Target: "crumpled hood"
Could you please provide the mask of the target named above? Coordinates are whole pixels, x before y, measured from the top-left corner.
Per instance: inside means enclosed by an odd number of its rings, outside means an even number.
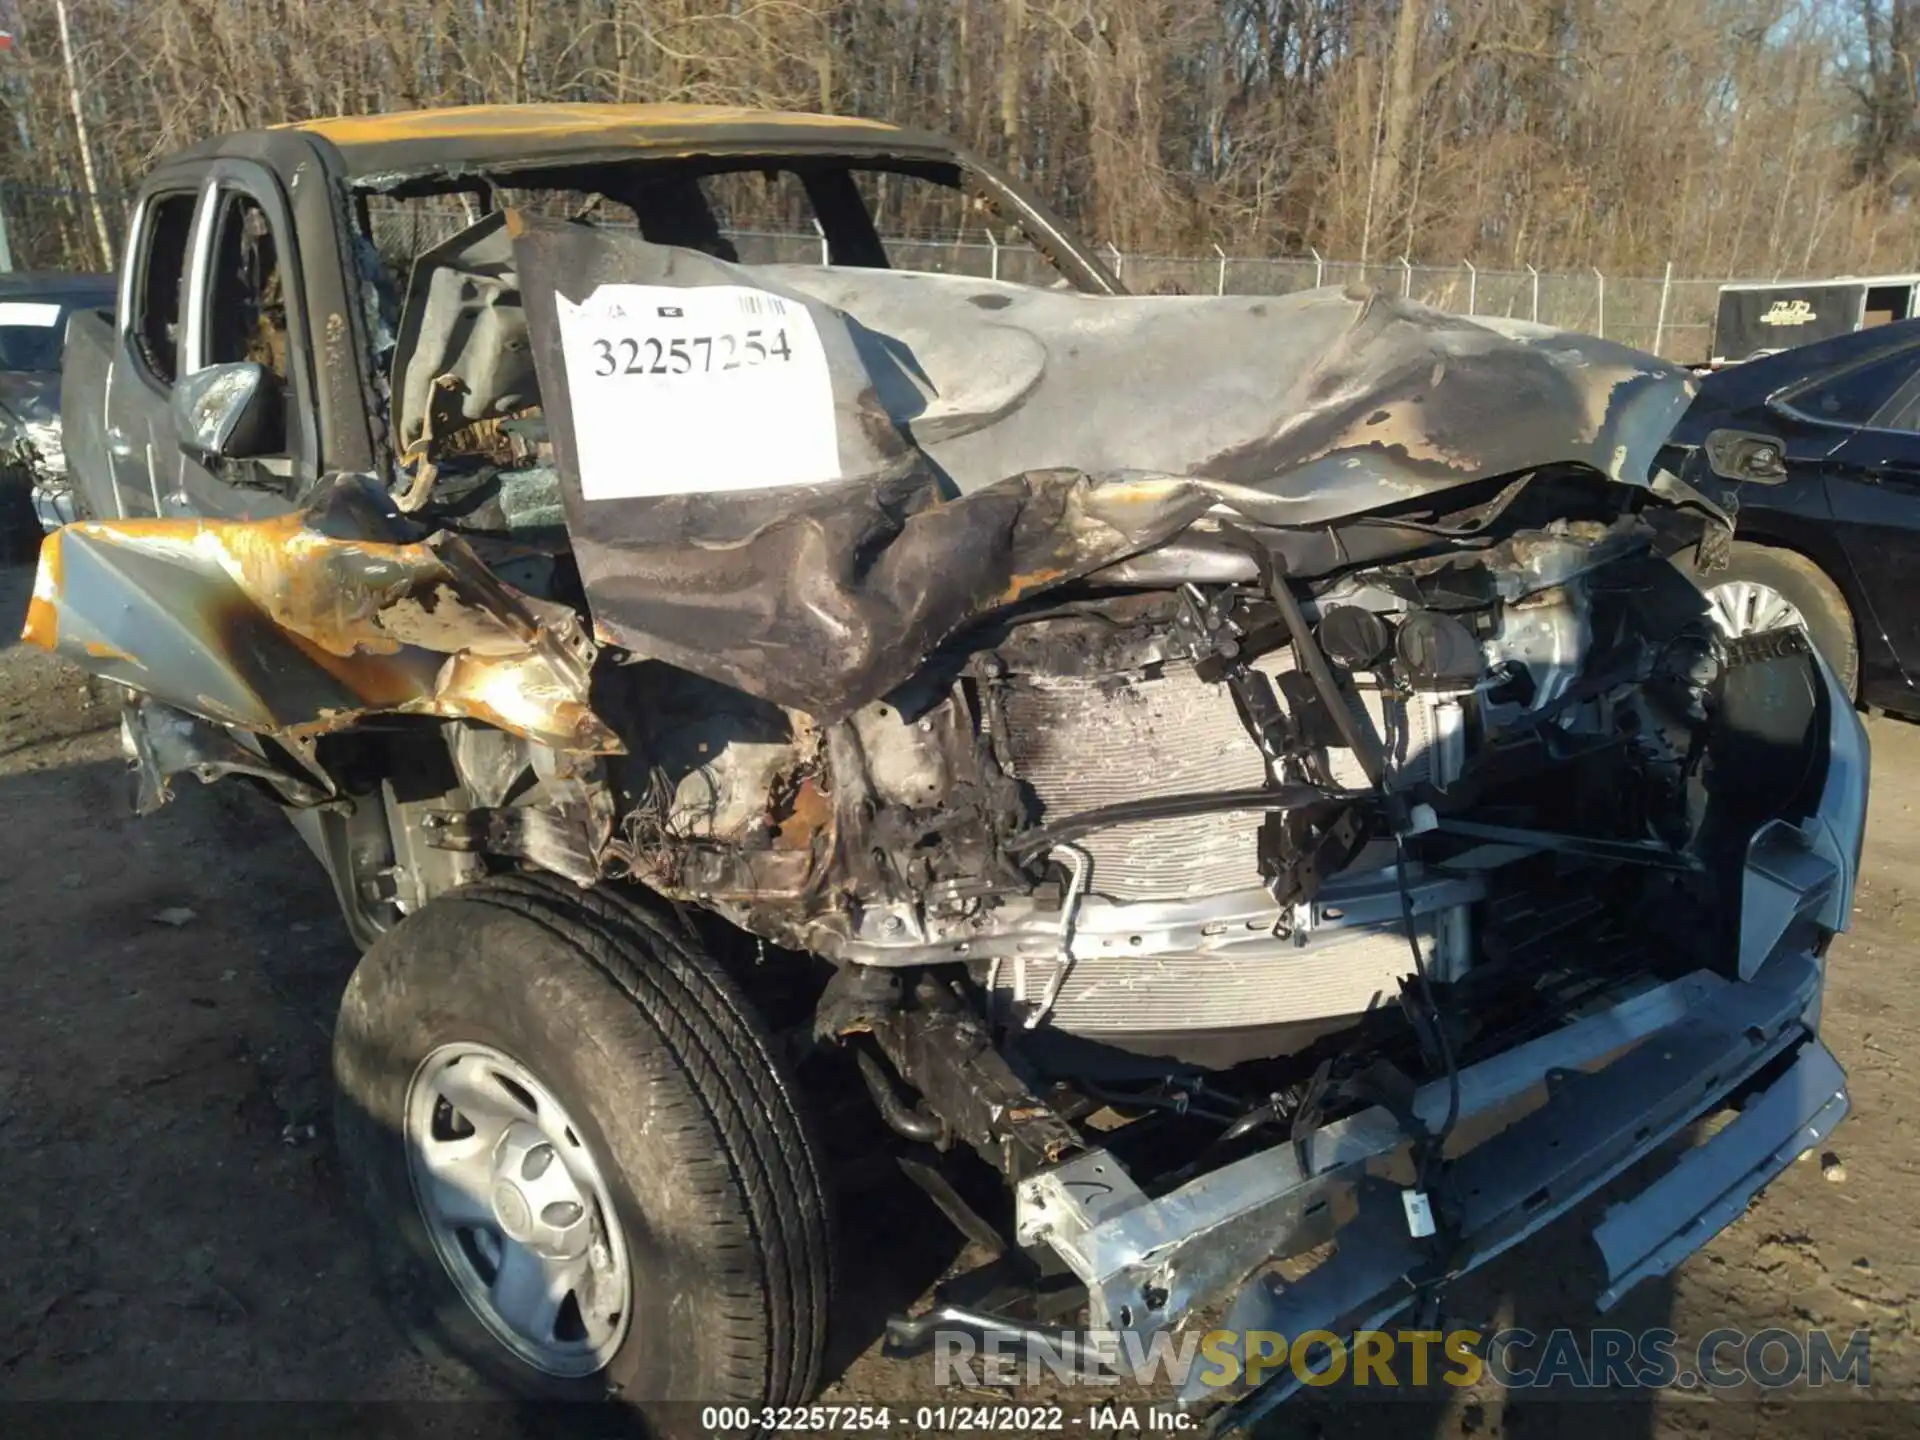
[[[1468,319],[1370,290],[1323,289],[1283,296],[1101,297],[954,276],[784,265],[753,272],[844,312],[878,397],[891,417],[963,493],[1030,470],[1147,471],[1241,484],[1267,492],[1290,523],[1318,524],[1474,479],[1555,463],[1580,463],[1626,483],[1646,483],[1651,457],[1691,396],[1692,377],[1681,368],[1612,342],[1520,322]]]
[[[603,639],[829,720],[908,680],[945,639],[998,608],[1163,544],[1210,513],[1265,526],[1318,527],[1481,479],[1571,462],[1638,485],[1691,391],[1685,371],[1612,343],[1528,326],[1483,324],[1368,292],[1319,291],[1288,297],[1106,298],[891,272],[741,266],[623,234],[512,217],[513,268],[562,478],[566,517],[597,632]]]

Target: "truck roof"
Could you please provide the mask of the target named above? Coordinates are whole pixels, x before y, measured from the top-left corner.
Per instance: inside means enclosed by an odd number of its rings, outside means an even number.
[[[328,141],[341,153],[349,179],[438,168],[517,167],[599,151],[612,155],[647,151],[663,157],[726,152],[860,154],[950,161],[959,158],[953,143],[936,134],[854,117],[712,105],[668,104],[558,103],[459,107],[305,120],[273,128],[298,130]]]

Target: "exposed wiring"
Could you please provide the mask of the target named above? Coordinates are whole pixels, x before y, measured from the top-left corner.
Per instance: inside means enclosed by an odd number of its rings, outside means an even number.
[[[1184,818],[1231,811],[1285,811],[1332,800],[1364,798],[1367,792],[1350,792],[1314,785],[1297,784],[1190,794],[1168,795],[1118,803],[1066,816],[1050,825],[1033,828],[1011,838],[1006,845],[1007,852],[1020,857],[1044,849],[1051,850],[1099,830],[1139,821]]]
[[[1403,832],[1395,829],[1396,883],[1404,932],[1410,948],[1419,990],[1433,1029],[1448,1084],[1448,1110],[1440,1129],[1431,1135],[1421,1159],[1417,1188],[1423,1193],[1428,1193],[1446,1144],[1458,1122],[1461,1102],[1460,1080],[1446,1021],[1441,1011],[1420,942],[1407,875],[1409,862]],[[1384,705],[1381,712],[1391,730],[1395,711],[1392,705]],[[1397,751],[1405,736],[1390,736],[1390,745]]]
[[[1446,1144],[1458,1122],[1461,1100],[1460,1079],[1444,1017],[1440,1010],[1420,944],[1406,872],[1408,862],[1403,836],[1395,833],[1396,877],[1404,931],[1407,937],[1423,1002],[1431,1019],[1449,1088],[1448,1110],[1441,1126],[1432,1136],[1422,1160],[1418,1188],[1426,1193]]]
[[[1276,1092],[1265,1101],[1255,1105],[1233,1121],[1216,1141],[1216,1145],[1225,1145],[1267,1124],[1290,1123],[1299,1108],[1299,1096],[1292,1092]]]
[[[1190,1094],[1161,1095],[1148,1092],[1130,1092],[1113,1090],[1091,1080],[1083,1079],[1077,1084],[1086,1094],[1109,1105],[1141,1108],[1166,1112],[1180,1117],[1204,1120],[1214,1124],[1229,1126],[1244,1118],[1195,1101]]]

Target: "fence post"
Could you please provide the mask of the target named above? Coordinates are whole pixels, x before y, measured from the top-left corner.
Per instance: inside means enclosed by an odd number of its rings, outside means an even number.
[[[1212,247],[1218,259],[1216,290],[1216,295],[1224,295],[1227,263],[1226,253],[1218,243],[1214,243]]]
[[[1535,267],[1527,263],[1525,267],[1531,278],[1531,322],[1537,324],[1539,320],[1539,273]]]
[[[1476,314],[1477,296],[1477,268],[1469,261],[1462,261],[1469,274],[1469,289],[1467,313],[1470,317]]]
[[[831,265],[829,241],[824,228],[818,218],[813,218],[812,224],[819,239],[820,255],[819,264],[824,267]]]
[[[1314,284],[1315,288],[1321,288],[1324,282],[1324,260],[1317,248],[1309,246],[1309,252],[1315,263],[1315,279]]]
[[[1597,312],[1596,335],[1605,339],[1605,277],[1598,267],[1592,267],[1596,280],[1596,302]]]
[[[10,239],[7,227],[6,206],[8,187],[0,183],[0,274],[13,272],[14,264],[10,246]]]
[[[1113,242],[1109,241],[1107,245],[1107,249],[1113,260],[1113,270],[1116,280],[1123,276],[1124,259],[1123,254]]]
[[[1403,272],[1403,285],[1402,290],[1403,298],[1410,298],[1412,269],[1409,259],[1403,254],[1399,259]]]
[[[1670,259],[1665,264],[1656,322],[1656,331],[1652,350],[1655,355],[1661,354],[1663,342],[1665,322],[1668,306],[1672,274],[1672,263]]]
[[[990,278],[996,281],[1000,279],[999,245],[990,225],[985,227],[985,233],[990,249]]]

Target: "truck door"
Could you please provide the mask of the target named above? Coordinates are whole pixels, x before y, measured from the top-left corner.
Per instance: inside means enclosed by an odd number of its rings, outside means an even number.
[[[63,366],[63,438],[81,514],[94,518],[150,517],[181,513],[182,468],[192,464],[180,452],[170,410],[173,387],[181,372],[186,284],[205,165],[157,174],[141,192],[130,229],[116,312],[78,311],[70,321]]]
[[[287,511],[302,484],[317,475],[312,372],[306,358],[306,324],[293,265],[292,220],[272,172],[253,162],[219,159],[161,173],[143,189],[130,234],[118,316],[78,315],[70,328],[65,362],[73,405],[65,420],[69,455],[84,513],[97,518],[202,516],[250,519]],[[273,378],[285,414],[274,453],[208,466],[185,450],[172,407],[176,382],[204,367],[236,361],[261,363]]]
[[[185,302],[182,374],[190,374],[209,366],[252,361],[268,370],[281,413],[276,437],[266,453],[204,467],[189,464],[180,471],[182,502],[191,513],[222,518],[257,518],[286,511],[318,473],[315,383],[290,210],[276,177],[259,163],[223,159],[215,162],[200,201]]]

